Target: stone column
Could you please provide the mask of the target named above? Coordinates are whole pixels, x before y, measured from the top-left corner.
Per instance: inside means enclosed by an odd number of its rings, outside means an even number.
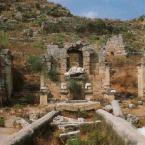
[[[84,51],[83,54],[83,67],[84,67],[87,74],[89,75],[90,73],[90,53],[88,51]]]
[[[40,105],[44,105],[42,106],[47,105],[48,105],[48,103],[47,98],[48,100],[47,92],[41,92],[40,97]]]
[[[40,90],[43,90],[45,87],[45,76],[44,72],[41,72],[40,77]]]
[[[138,67],[138,97],[139,97],[143,98],[144,94],[144,65],[142,62]]]
[[[60,77],[62,83],[64,80],[64,74],[66,73],[67,69],[67,54],[66,49],[63,53],[62,58],[60,60],[60,69],[61,79]]]
[[[110,87],[110,68],[111,67],[107,66],[105,68],[105,85],[107,88]]]

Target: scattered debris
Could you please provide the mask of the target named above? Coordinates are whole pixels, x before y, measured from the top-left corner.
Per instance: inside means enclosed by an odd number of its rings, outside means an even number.
[[[138,105],[143,105],[143,101],[138,101]]]
[[[134,124],[138,123],[139,119],[137,116],[130,114],[129,115],[128,113],[127,118],[126,120],[132,124]]]
[[[62,139],[65,139],[74,138],[80,135],[80,130],[76,131],[72,131],[67,133],[60,134],[60,136],[58,136]]]
[[[25,119],[18,117],[14,120],[13,126],[14,124],[15,128],[24,128],[28,126],[29,124]]]
[[[113,110],[112,105],[107,105],[104,107],[104,111],[105,110],[109,112],[111,112]]]
[[[130,109],[134,109],[136,106],[133,104],[129,104],[128,107]]]

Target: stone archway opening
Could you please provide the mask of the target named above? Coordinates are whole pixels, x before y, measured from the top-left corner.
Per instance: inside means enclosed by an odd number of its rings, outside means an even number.
[[[67,69],[68,71],[71,67],[75,66],[79,67],[83,67],[83,55],[82,51],[74,49],[70,50],[68,50],[67,53]]]

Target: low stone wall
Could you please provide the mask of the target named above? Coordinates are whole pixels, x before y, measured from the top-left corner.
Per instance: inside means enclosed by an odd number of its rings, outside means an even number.
[[[61,111],[65,110],[66,111],[70,111],[75,112],[79,110],[82,111],[86,111],[95,110],[99,108],[100,107],[100,103],[98,102],[84,102],[82,103],[57,103],[55,107],[56,110]]]
[[[125,140],[126,144],[129,142],[130,142],[134,145],[145,145],[145,137],[138,132],[136,128],[131,125],[130,123],[123,119],[119,117],[116,117],[109,113],[105,111],[100,109],[101,110],[97,110],[96,113],[102,117],[103,117],[103,118],[109,126],[110,125],[113,129],[118,135],[119,136],[123,139]]]
[[[8,138],[8,140],[7,140],[0,145],[28,145],[32,144],[34,137],[43,130],[47,128],[48,127],[51,120],[57,115],[58,115],[59,112],[57,111],[53,111],[49,113],[43,117],[34,122],[27,127],[21,130]]]

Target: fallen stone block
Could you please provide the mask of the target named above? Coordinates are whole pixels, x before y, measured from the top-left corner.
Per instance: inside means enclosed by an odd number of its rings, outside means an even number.
[[[113,114],[117,117],[123,117],[123,114],[118,101],[117,100],[113,100],[111,103],[113,110]]]
[[[128,122],[122,118],[113,116],[113,115],[101,109],[100,109],[96,111],[97,114],[103,118],[108,125],[112,127],[112,128],[120,138],[122,138],[127,144],[127,142],[131,143],[135,145],[145,145],[145,137],[139,133],[135,127],[134,127]]]
[[[59,138],[60,137],[62,139],[67,139],[76,137],[80,135],[80,130],[76,131],[74,131],[66,133],[60,134]]]

